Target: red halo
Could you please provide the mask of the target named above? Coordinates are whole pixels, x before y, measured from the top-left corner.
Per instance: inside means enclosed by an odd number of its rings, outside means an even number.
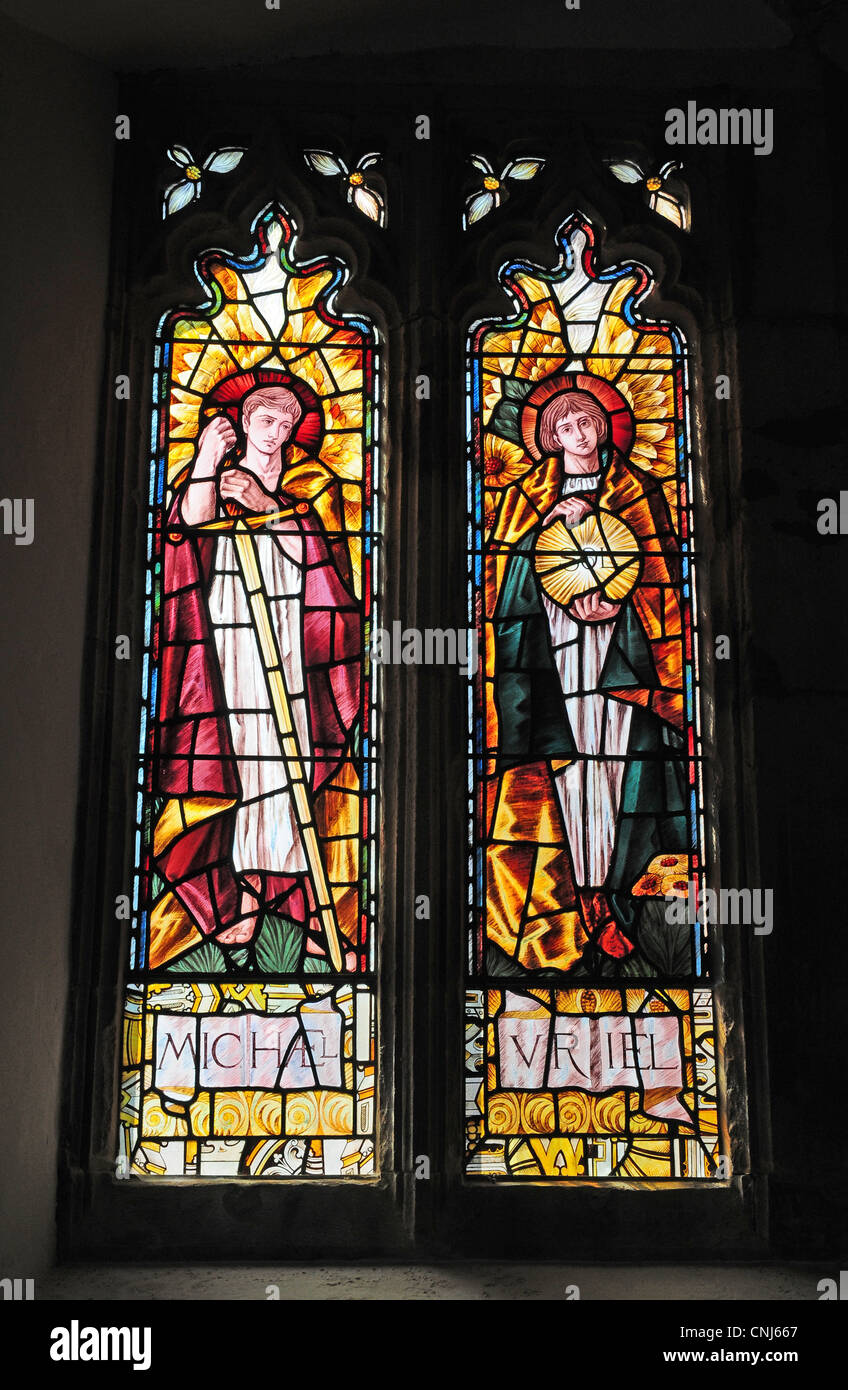
[[[313,452],[321,439],[324,427],[320,399],[313,389],[296,376],[284,370],[258,367],[249,371],[238,372],[222,379],[205,397],[200,409],[201,418],[224,412],[241,433],[241,406],[246,396],[262,387],[284,387],[292,391],[302,406],[303,412],[288,443],[297,445],[308,452]]]
[[[561,373],[548,378],[534,388],[521,408],[520,425],[523,442],[529,454],[536,460],[546,457],[538,444],[538,428],[541,411],[552,398],[568,391],[581,390],[592,394],[607,414],[610,428],[609,441],[622,454],[628,454],[635,436],[635,423],[631,408],[623,394],[601,377],[585,372]]]

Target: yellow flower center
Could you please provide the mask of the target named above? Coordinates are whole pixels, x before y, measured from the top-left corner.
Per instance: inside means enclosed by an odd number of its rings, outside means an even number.
[[[186,168],[185,172],[187,178],[193,181],[199,181],[201,178],[201,170],[195,165],[191,165]]]
[[[657,176],[652,176],[646,180],[646,186],[649,191],[653,192],[658,191],[661,187],[661,181]]]
[[[500,187],[500,180],[493,176],[485,176],[483,183],[484,188],[489,191],[494,191]]]
[[[356,171],[350,175],[349,181],[352,186],[361,186],[364,182],[364,178],[361,172]]]

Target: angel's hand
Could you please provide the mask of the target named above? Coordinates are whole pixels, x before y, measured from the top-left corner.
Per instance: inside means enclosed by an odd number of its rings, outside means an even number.
[[[264,514],[277,509],[277,502],[261,485],[252,473],[238,468],[224,469],[220,477],[219,488],[222,498],[235,500],[248,511],[257,514]]]
[[[561,518],[567,527],[575,526],[588,514],[594,509],[585,496],[574,495],[560,500],[545,517],[544,521],[546,526],[550,524],[555,520]]]
[[[621,604],[608,601],[603,596],[601,590],[594,590],[589,593],[581,596],[571,602],[567,611],[578,620],[589,623],[599,623],[612,620],[618,615],[621,609]]]

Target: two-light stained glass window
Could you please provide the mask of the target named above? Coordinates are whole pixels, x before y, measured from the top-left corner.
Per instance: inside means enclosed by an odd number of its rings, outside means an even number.
[[[247,259],[212,250],[198,261],[198,304],[167,313],[157,332],[147,531],[146,605],[133,913],[122,1052],[120,1165],[145,1178],[361,1179],[377,1176],[377,957],[380,714],[369,644],[380,623],[382,350],[375,324],[334,304],[347,267],[328,257],[301,262],[290,216],[273,206],[254,222],[255,250]],[[468,936],[465,1072],[444,1107],[457,1118],[464,1099],[468,1180],[664,1183],[721,1177],[715,1006],[705,931],[693,912],[707,883],[693,501],[693,360],[682,329],[640,308],[653,282],[638,262],[597,270],[595,228],[576,213],[560,229],[554,269],[516,261],[501,271],[513,307],[472,327],[465,384],[468,428],[469,614],[482,658],[468,688],[468,921],[442,924]]]

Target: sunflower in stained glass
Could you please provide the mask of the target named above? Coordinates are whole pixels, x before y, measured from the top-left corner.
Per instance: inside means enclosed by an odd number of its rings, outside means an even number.
[[[496,435],[489,433],[486,437],[483,454],[483,467],[485,486],[492,489],[503,489],[522,477],[533,468],[534,462],[521,447]]]
[[[639,576],[641,559],[637,537],[620,518],[605,510],[597,510],[570,528],[560,518],[540,532],[534,551],[534,565],[545,593],[563,608],[577,598],[599,588],[608,601],[619,602],[631,592]]]

